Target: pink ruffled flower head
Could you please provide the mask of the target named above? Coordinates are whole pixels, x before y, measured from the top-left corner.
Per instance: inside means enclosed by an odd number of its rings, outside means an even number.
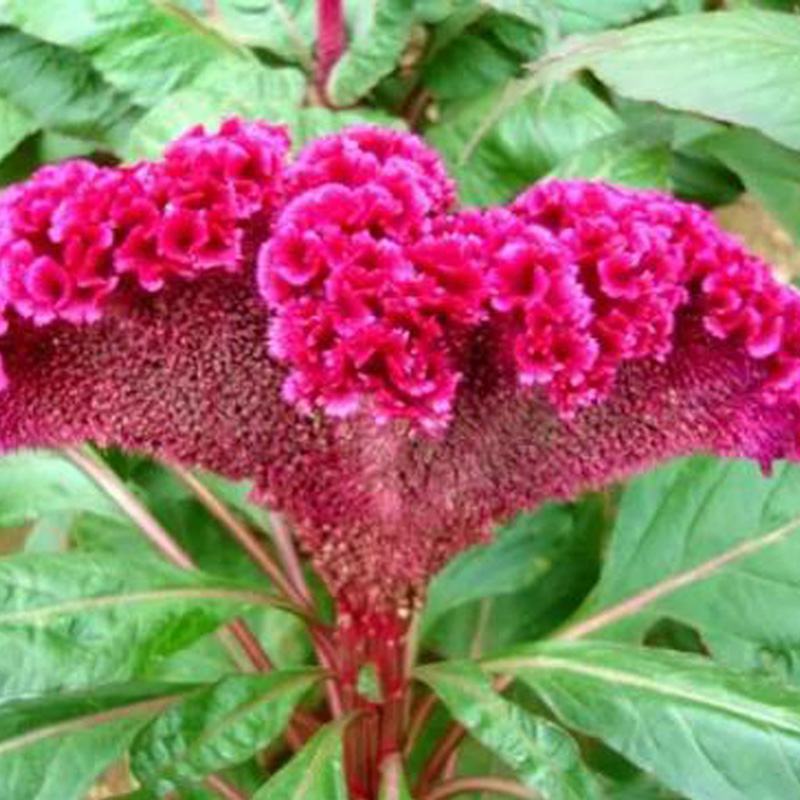
[[[8,308],[40,325],[61,318],[75,323],[94,321],[99,317],[102,300],[114,289],[117,281],[112,265],[112,251],[115,240],[114,230],[108,214],[109,202],[122,178],[116,171],[100,168],[86,161],[73,161],[62,165],[42,168],[26,185],[13,187],[0,195],[0,292]]]
[[[168,275],[192,277],[209,269],[239,270],[246,245],[245,233],[265,239],[273,211],[283,201],[284,185],[283,168],[290,143],[285,129],[228,119],[216,134],[209,134],[201,127],[191,130],[167,148],[163,163],[138,165],[131,172],[133,183],[117,200],[114,216],[127,233],[117,252],[115,265],[119,273],[134,273],[143,289],[159,290]]]
[[[663,194],[577,181],[541,183],[503,209],[452,211],[453,187],[435,154],[407,133],[362,127],[316,141],[286,165],[287,136],[269,125],[230,121],[215,135],[196,130],[177,140],[161,162],[114,170],[80,162],[44,169],[0,198],[0,308],[8,325],[0,344],[8,385],[0,396],[0,448],[67,445],[90,439],[255,481],[257,498],[285,512],[338,600],[350,610],[405,602],[456,552],[486,538],[496,522],[551,498],[570,498],[668,458],[700,451],[756,459],[766,468],[777,457],[797,458],[800,426],[800,296],[714,223],[709,213]]]
[[[375,128],[357,128],[342,135],[324,138],[305,149],[289,172],[289,201],[277,217],[273,234],[258,256],[258,278],[261,292],[273,313],[270,335],[272,355],[292,367],[284,385],[284,398],[307,411],[317,406],[336,417],[350,416],[368,404],[370,413],[380,424],[401,417],[431,432],[442,429],[449,419],[460,376],[451,348],[463,330],[482,320],[485,291],[479,240],[438,220],[453,201],[453,189],[438,158],[414,136]]]

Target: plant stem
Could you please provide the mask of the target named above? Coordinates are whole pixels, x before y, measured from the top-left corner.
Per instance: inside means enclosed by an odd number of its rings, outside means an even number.
[[[417,783],[417,790],[420,794],[439,776],[443,773],[453,752],[455,751],[466,735],[466,731],[460,724],[453,724],[440,740],[437,746],[424,768]]]
[[[314,601],[303,571],[302,564],[295,548],[293,535],[288,525],[281,515],[271,511],[269,515],[271,536],[288,577],[288,584],[303,606],[313,612],[314,608]],[[333,674],[336,668],[336,661],[328,630],[322,625],[312,621],[308,627],[319,663],[329,672]],[[339,688],[334,680],[330,679],[325,682],[327,700],[332,717],[337,718],[342,715],[344,709]]]
[[[304,575],[302,566],[295,547],[292,533],[282,516],[276,512],[269,512],[271,534],[274,542],[288,577],[288,587],[300,598],[299,602],[309,608],[313,608],[313,599]]]
[[[440,784],[428,793],[421,796],[421,800],[445,800],[456,795],[474,792],[488,792],[522,800],[541,800],[541,795],[535,791],[515,782],[501,778],[489,776],[483,777],[466,777],[454,779]]]
[[[327,83],[331,72],[343,53],[346,45],[346,37],[343,0],[317,0],[317,35],[316,58],[316,85],[321,98],[325,104],[329,105],[327,90]]]
[[[411,718],[411,721],[407,730],[404,751],[404,756],[409,757],[413,750],[418,738],[433,712],[438,701],[436,695],[431,692],[427,694],[419,703]]]
[[[176,464],[170,464],[169,468],[180,482],[187,488],[219,523],[234,540],[238,542],[252,560],[270,580],[281,593],[299,606],[309,605],[307,599],[299,594],[272,558],[263,545],[246,524],[236,517],[224,503],[190,471]]]
[[[181,568],[189,570],[196,569],[196,565],[187,552],[180,547],[147,508],[142,504],[113,471],[95,456],[78,448],[65,448],[64,455],[93,480],[125,513],[137,526],[153,545],[172,563]],[[243,621],[236,620],[228,625],[228,629],[256,669],[263,670],[272,668],[271,661],[255,637]]]

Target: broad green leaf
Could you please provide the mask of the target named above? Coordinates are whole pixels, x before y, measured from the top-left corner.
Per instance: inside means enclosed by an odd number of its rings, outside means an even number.
[[[378,800],[413,800],[407,782],[404,772],[402,760],[399,756],[391,756],[384,760],[382,767],[382,775],[380,791]]]
[[[492,93],[466,105],[427,131],[426,137],[444,156],[452,172],[458,180],[462,200],[467,203],[485,205],[507,201],[522,189],[548,172],[569,155],[583,149],[591,142],[621,129],[622,123],[608,106],[579,84],[570,83],[547,92],[530,93],[513,106],[508,108],[481,137],[475,135],[500,100],[500,95]]]
[[[796,58],[800,43],[800,16],[760,11],[732,11],[668,17],[581,39],[567,41],[540,62],[532,80],[535,85],[572,74],[577,70],[588,69],[621,95],[640,100],[654,101],[667,106],[754,128],[789,147],[800,147],[800,95],[792,90],[800,81],[800,61]]]
[[[102,490],[77,467],[53,451],[38,450],[34,451],[22,451],[0,457],[0,527],[10,527],[30,522],[40,516],[88,511],[109,516],[119,514],[118,509]]]
[[[787,669],[798,679],[794,665],[800,653],[800,621],[794,613],[776,613],[776,609],[794,608],[800,597],[800,467],[779,463],[771,479],[764,478],[753,463],[699,457],[677,461],[633,481],[623,493],[603,575],[583,619],[570,629],[572,633],[639,637],[653,621],[665,615],[697,627],[718,655],[738,665]],[[737,642],[737,647],[724,646],[725,640]]]
[[[413,9],[409,0],[368,0],[358,5],[346,52],[336,64],[328,80],[327,91],[335,106],[352,105],[395,68],[408,41],[414,18]]]
[[[0,787],[3,797],[12,800],[85,800],[92,784],[109,765],[121,757],[140,728],[153,717],[184,696],[186,691],[174,686],[123,685],[70,694],[54,694],[36,698],[6,702],[0,706]]]
[[[123,140],[136,114],[129,100],[106,83],[86,58],[70,50],[45,43],[10,29],[0,29],[0,97],[28,115],[39,126],[114,147]]]
[[[0,696],[13,696],[59,688],[72,689],[103,682],[116,682],[147,674],[150,665],[197,640],[237,614],[272,602],[270,595],[233,582],[196,572],[182,571],[159,560],[91,554],[26,554],[0,560]]]
[[[215,685],[190,696],[161,715],[142,731],[132,747],[131,761],[134,774],[144,785],[154,787],[160,792],[177,788],[184,782],[199,782],[206,775],[242,762],[268,745],[281,734],[301,698],[322,676],[317,670],[276,671],[266,675],[238,675],[227,677]]]
[[[347,800],[348,794],[344,773],[343,737],[349,720],[345,718],[324,727],[278,772],[255,794],[252,800],[307,800],[311,798],[325,798],[325,800]]]
[[[586,2],[586,0],[552,0],[557,12],[560,32],[565,35],[574,33],[596,31],[625,25],[660,9],[667,5],[667,0],[604,0],[600,2]]]
[[[222,31],[242,44],[266,49],[287,62],[300,64],[306,67],[311,67],[316,20],[316,8],[314,0],[218,0],[219,27]]]
[[[742,129],[731,129],[700,141],[696,146],[703,152],[713,155],[739,176],[744,184],[783,225],[792,235],[796,242],[800,243],[800,153],[780,145],[755,132]]]
[[[625,130],[593,141],[557,164],[549,176],[561,178],[580,178],[605,180],[616,184],[636,187],[668,189],[670,182],[671,152],[667,142],[649,138],[638,132]]]
[[[520,71],[518,60],[477,33],[469,32],[456,38],[437,52],[435,56],[424,65],[423,78],[426,87],[441,101],[450,101],[470,99],[501,85],[518,75]]]
[[[190,14],[182,13],[177,5],[169,2],[143,2],[139,0],[68,0],[68,7],[54,15],[51,0],[4,0],[15,24],[27,33],[56,44],[68,46],[83,51],[108,82],[128,94],[139,104],[150,105],[190,81],[198,71],[222,55],[236,52],[234,48]]]
[[[468,662],[446,662],[417,670],[416,676],[431,687],[455,718],[486,747],[498,755],[515,773],[526,786],[537,791],[544,800],[589,800],[600,797],[599,790],[591,774],[581,762],[578,747],[569,735],[557,725],[529,713],[522,708],[506,700],[494,691],[489,680],[476,665]]]
[[[800,692],[771,680],[728,671],[706,659],[667,651],[593,642],[551,643],[520,648],[485,665],[488,669],[517,677],[535,690],[562,722],[603,740],[639,766],[652,773],[670,787],[696,800],[779,800],[800,795],[800,774],[796,766],[800,757]]]
[[[565,506],[549,505],[534,514],[524,514],[498,533],[491,544],[477,546],[459,555],[434,579],[429,588],[422,623],[423,633],[430,631],[439,619],[449,611],[474,601],[516,593],[547,579],[564,552],[568,552],[577,557],[570,545],[585,538],[580,529],[592,522],[580,509]]]
[[[12,103],[0,96],[0,159],[4,158],[25,138],[36,130],[37,126],[31,116]]]
[[[420,16],[430,22],[440,22],[450,15],[468,8],[491,9],[513,16],[535,25],[547,25],[552,17],[562,35],[583,32],[596,31],[627,24],[667,5],[668,0],[602,0],[602,2],[582,0],[416,0]]]
[[[288,68],[273,68],[233,58],[216,60],[197,74],[191,84],[168,96],[146,113],[132,129],[124,154],[125,158],[158,157],[166,144],[178,135],[196,124],[204,124],[213,129],[225,118],[235,115],[245,118],[281,122],[291,121],[304,93],[305,81],[300,71]]]

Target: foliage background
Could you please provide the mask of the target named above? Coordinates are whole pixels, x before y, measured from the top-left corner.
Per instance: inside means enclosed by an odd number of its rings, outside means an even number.
[[[309,0],[1,0],[0,5],[0,183],[22,179],[40,164],[82,154],[108,163],[157,156],[166,142],[195,122],[213,125],[229,114],[286,122],[297,144],[360,120],[416,128],[445,156],[467,204],[500,203],[544,175],[578,176],[664,189],[710,206],[739,208],[722,217],[747,230],[791,275],[800,238],[800,21],[789,0],[612,0],[350,0],[350,44],[323,91],[336,109],[322,106],[312,84],[315,9]],[[422,674],[445,700],[408,763],[412,778],[452,715],[475,734],[457,759],[456,774],[515,773],[544,797],[643,800],[674,797],[787,799],[800,796],[800,527],[800,468],[781,464],[767,480],[752,465],[700,457],[667,465],[624,486],[517,518],[492,545],[463,555],[433,583],[421,625],[423,658],[489,658],[517,646],[517,656],[496,662],[522,679],[509,695],[528,716],[517,719],[466,665]],[[264,589],[261,576],[194,496],[167,468],[130,455],[102,454],[121,481],[190,552],[202,575],[163,568],[124,512],[71,463],[56,453],[21,453],[0,459],[0,546],[16,555],[0,560],[0,799],[61,800],[123,795],[142,800],[179,788],[185,798],[213,797],[202,777],[219,768],[245,792],[258,792],[281,750],[255,757],[267,744],[264,719],[285,719],[299,695],[237,718],[213,743],[186,753],[221,716],[271,687],[235,683],[230,656],[212,632],[223,621],[243,614],[278,668],[303,668],[311,662],[311,643],[296,618],[242,597]],[[268,537],[269,518],[246,501],[247,489],[207,475],[201,479],[246,522]],[[158,716],[165,685],[212,685],[203,702],[177,717]],[[553,640],[541,652],[524,649],[566,627],[584,643],[572,649]],[[96,714],[152,703],[144,715],[120,714],[98,728]],[[512,746],[521,739],[532,753],[521,760]],[[269,800],[301,796],[272,787]],[[142,787],[134,793],[125,752]]]

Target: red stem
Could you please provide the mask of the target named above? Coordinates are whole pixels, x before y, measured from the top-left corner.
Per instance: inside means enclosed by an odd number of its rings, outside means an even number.
[[[316,83],[321,99],[328,105],[327,84],[331,72],[343,53],[346,45],[346,37],[343,0],[317,0],[317,41],[316,64]]]
[[[169,466],[173,473],[244,550],[253,561],[270,580],[280,592],[290,600],[300,606],[306,606],[306,598],[300,596],[258,539],[246,524],[237,518],[224,503],[193,474],[182,467],[173,464]]]

